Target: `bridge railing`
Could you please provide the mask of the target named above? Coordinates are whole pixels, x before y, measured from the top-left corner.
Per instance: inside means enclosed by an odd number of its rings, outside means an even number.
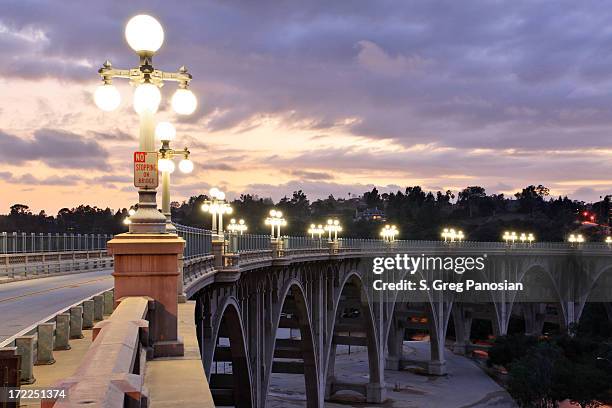
[[[246,252],[259,251],[257,250],[266,251],[271,249],[271,239],[269,235],[238,234],[228,233],[226,235],[228,243],[227,252],[236,254]]]
[[[23,253],[58,252],[88,251],[93,250],[102,250],[106,249],[106,243],[114,236],[111,234],[77,234],[57,233],[53,234],[49,233],[0,232],[0,254]]]
[[[184,259],[188,260],[194,258],[212,254],[212,231],[183,225],[175,223],[173,224],[177,230],[177,234],[186,241],[186,244],[184,252]]]

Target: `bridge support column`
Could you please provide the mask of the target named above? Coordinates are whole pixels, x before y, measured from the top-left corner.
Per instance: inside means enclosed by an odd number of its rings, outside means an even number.
[[[541,303],[525,303],[521,305],[523,312],[525,324],[525,334],[533,336],[541,336],[546,316],[546,305]]]
[[[471,344],[470,336],[473,317],[473,313],[472,309],[468,308],[462,303],[457,303],[453,305],[452,312],[456,340],[453,346],[453,352],[457,354],[463,355],[467,354],[467,347]]]
[[[401,367],[399,366],[403,356],[403,344],[405,329],[399,325],[398,319],[393,319],[389,332],[388,339],[388,353],[385,362],[385,369],[399,371]]]
[[[183,251],[186,241],[173,234],[143,234],[125,233],[117,236],[108,243],[109,252],[114,256],[115,300],[116,304],[122,298],[130,296],[146,296],[155,300],[155,306],[151,316],[152,325],[150,335],[153,346],[153,353],[155,357],[173,356],[183,356],[183,344],[177,333],[178,325],[177,319],[178,311],[177,291],[178,267],[179,256]]]

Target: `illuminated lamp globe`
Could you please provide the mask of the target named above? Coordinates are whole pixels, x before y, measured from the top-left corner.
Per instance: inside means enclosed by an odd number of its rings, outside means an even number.
[[[221,191],[218,191],[217,195],[216,197],[220,200],[224,200],[225,198],[225,193]]]
[[[121,99],[120,93],[114,85],[110,84],[104,84],[97,87],[97,88],[94,94],[94,99],[95,103],[101,110],[109,112],[115,110],[119,106]]]
[[[179,162],[179,170],[183,173],[190,173],[194,170],[194,165],[192,161],[188,159],[184,159]]]
[[[157,124],[155,130],[155,135],[158,140],[169,141],[173,141],[176,136],[176,131],[174,127],[171,123],[166,121],[162,121]]]
[[[141,114],[147,111],[154,114],[157,110],[161,101],[161,95],[160,91],[158,87],[150,83],[144,83],[139,85],[134,92],[134,98],[133,103],[135,111],[139,114]]]
[[[140,55],[148,55],[150,56],[156,53],[162,45],[164,40],[164,32],[160,23],[154,18],[148,15],[138,15],[131,18],[128,22],[125,29],[125,37],[130,47]]]
[[[210,193],[211,198],[216,198],[218,193],[221,191],[218,188],[214,187],[209,190],[209,195]]]
[[[193,113],[197,107],[197,100],[195,96],[191,90],[187,89],[178,89],[172,97],[171,102],[173,108],[176,113],[182,115],[189,115]]]
[[[171,173],[175,171],[175,166],[173,161],[169,159],[161,159],[158,161],[158,165],[159,171]]]
[[[136,212],[136,210],[132,209],[131,208],[128,212],[129,216],[133,216]]]

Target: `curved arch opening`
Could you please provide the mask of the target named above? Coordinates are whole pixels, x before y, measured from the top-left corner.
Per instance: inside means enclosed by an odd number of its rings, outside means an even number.
[[[215,406],[230,406],[240,408],[252,408],[251,380],[246,350],[245,339],[239,312],[233,304],[228,304],[223,313],[214,345],[213,358],[210,370],[209,383]]]
[[[336,310],[331,337],[331,344],[327,369],[325,395],[326,400],[332,400],[379,402],[369,391],[369,384],[378,382],[380,377],[380,370],[374,325],[370,305],[361,280],[354,274],[344,285],[341,292]]]
[[[318,378],[312,331],[305,297],[300,287],[294,284],[289,289],[283,301],[275,337],[274,348],[272,355],[270,381],[270,391],[267,395],[266,405],[270,404],[271,400],[277,396],[285,403],[289,400],[293,400],[298,404],[306,403],[306,407],[318,407]],[[297,377],[303,377],[302,381]]]

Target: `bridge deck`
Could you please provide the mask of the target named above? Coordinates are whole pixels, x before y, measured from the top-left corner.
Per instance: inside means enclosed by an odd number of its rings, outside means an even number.
[[[111,275],[112,269],[99,271],[12,282],[0,285],[0,342],[1,342],[49,316],[53,315],[71,305],[102,291],[113,287],[113,279]]]

